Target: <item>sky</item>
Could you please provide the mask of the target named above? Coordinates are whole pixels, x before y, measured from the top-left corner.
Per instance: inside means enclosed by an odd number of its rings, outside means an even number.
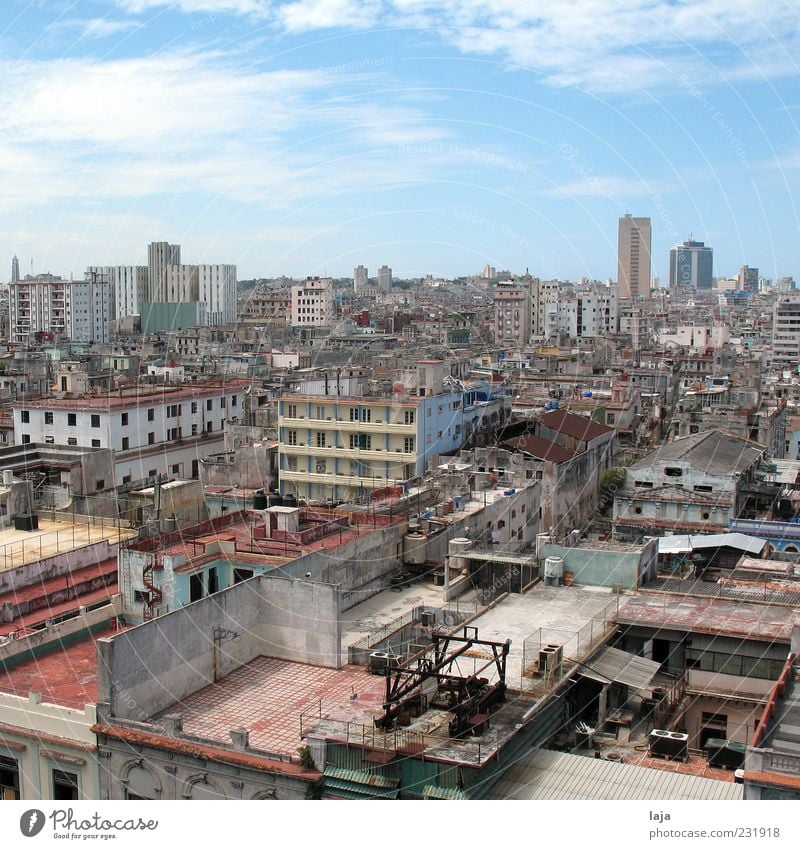
[[[22,270],[80,276],[88,265],[146,264],[149,241],[180,243],[184,262],[235,262],[240,278],[351,274],[355,265],[389,265],[398,277],[469,275],[491,266],[550,279],[615,278],[618,221],[626,212],[653,219],[653,274],[667,283],[669,248],[691,236],[714,247],[714,275],[733,276],[745,262],[769,278],[800,275],[800,220],[796,199],[800,182],[800,3],[781,0],[223,0],[3,0],[0,9],[0,264],[19,256]]]

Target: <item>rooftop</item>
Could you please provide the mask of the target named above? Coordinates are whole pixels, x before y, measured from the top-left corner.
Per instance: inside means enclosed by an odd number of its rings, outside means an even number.
[[[31,692],[41,692],[43,701],[73,708],[81,708],[86,704],[97,703],[98,688],[96,639],[117,633],[111,629],[104,629],[71,643],[55,643],[51,650],[16,665],[7,670],[0,664],[0,690],[13,694],[27,697]]]
[[[642,591],[628,600],[618,619],[620,624],[627,625],[666,628],[675,630],[717,634],[764,641],[789,642],[793,627],[791,610],[784,606],[751,603],[725,599],[683,595],[677,599],[669,593]]]
[[[109,525],[96,525],[89,522],[56,522],[40,519],[38,530],[32,531],[17,530],[12,527],[0,528],[0,572],[18,567],[28,563],[37,562],[54,555],[69,552],[79,548],[105,540],[113,544],[121,542],[137,536],[137,531],[129,528],[118,527],[109,520]]]
[[[691,464],[696,471],[708,474],[729,476],[741,474],[761,458],[766,449],[757,443],[744,439],[726,431],[717,429],[679,438],[664,444],[655,451],[630,466],[630,470],[647,469],[662,462],[683,460]]]
[[[522,451],[537,458],[556,463],[566,462],[575,456],[575,452],[570,451],[548,440],[529,434],[510,439],[501,443],[498,447],[516,449]]]
[[[562,409],[557,409],[538,415],[537,420],[547,427],[560,433],[581,441],[589,442],[595,439],[614,433],[614,429],[598,423],[587,417],[568,412]]]

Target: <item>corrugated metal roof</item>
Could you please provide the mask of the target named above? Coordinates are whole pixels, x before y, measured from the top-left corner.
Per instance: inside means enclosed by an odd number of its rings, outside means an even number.
[[[492,796],[501,799],[552,800],[737,800],[742,798],[743,786],[730,781],[723,781],[668,771],[636,766],[554,751],[540,750],[527,756],[508,772],[495,788]]]
[[[612,647],[606,647],[587,664],[580,664],[579,675],[604,683],[615,681],[639,690],[647,689],[660,668],[660,664],[655,662]]]
[[[424,786],[423,795],[423,799],[446,800],[465,800],[469,798],[462,790],[455,788],[443,788],[436,785],[429,784]]]
[[[658,554],[668,554],[685,553],[700,549],[726,547],[735,548],[753,554],[760,554],[767,544],[767,540],[735,532],[729,533],[688,535],[669,535],[658,539]]]
[[[326,795],[352,799],[374,798],[395,799],[399,794],[399,780],[386,777],[376,773],[368,773],[360,771],[327,766],[324,773],[324,791]]]

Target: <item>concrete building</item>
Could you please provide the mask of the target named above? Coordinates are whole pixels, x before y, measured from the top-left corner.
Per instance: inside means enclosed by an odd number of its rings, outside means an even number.
[[[382,265],[378,270],[377,277],[377,287],[379,292],[387,292],[391,289],[393,280],[392,275],[392,269],[386,265]]]
[[[670,286],[682,286],[702,290],[711,290],[713,283],[713,249],[702,242],[690,240],[670,250]]]
[[[521,349],[529,344],[531,333],[531,320],[532,312],[530,290],[525,286],[512,282],[510,283],[498,283],[494,295],[494,335],[495,343],[499,346]]]
[[[112,316],[113,320],[133,315],[139,315],[141,311],[141,305],[148,300],[148,266],[93,266],[86,269],[88,274],[95,274],[108,280],[111,288],[112,304]]]
[[[759,291],[759,269],[745,265],[740,268],[738,276],[738,290],[745,291],[755,292]]]
[[[241,415],[243,392],[249,382],[234,380],[152,388],[132,388],[105,396],[63,397],[16,403],[13,407],[16,445],[27,445],[55,441],[69,445],[115,449],[115,486],[163,474],[189,478],[199,478],[199,460],[207,454],[218,452],[224,447],[225,420]],[[104,478],[96,483],[96,490],[104,489],[108,481]]]
[[[620,299],[636,299],[637,297],[649,295],[651,283],[651,218],[635,217],[628,214],[619,219],[618,234],[618,260],[617,281]]]
[[[15,254],[12,259],[11,268],[11,273],[10,282],[15,283],[20,280],[19,261],[18,257]]]
[[[181,245],[174,245],[167,242],[153,242],[148,245],[148,287],[146,301],[151,302],[167,302],[171,299],[168,297],[167,266],[179,266],[181,262]]]
[[[485,380],[467,384],[445,377],[443,361],[421,361],[398,374],[390,393],[367,394],[354,380],[335,376],[301,384],[294,395],[281,397],[279,404],[280,488],[282,493],[315,500],[346,500],[361,497],[378,488],[399,484],[424,473],[429,456],[458,451],[472,435],[484,427],[501,423],[510,413],[511,398]]]
[[[721,430],[713,430],[675,439],[627,468],[625,483],[614,494],[613,526],[616,539],[639,539],[646,535],[657,536],[667,533],[713,533],[726,531],[730,521],[742,515],[749,500],[749,489],[758,485],[756,473],[766,454],[765,447]]]
[[[795,368],[800,366],[800,294],[781,295],[776,299],[773,309],[772,352],[772,362],[777,366]]]
[[[361,264],[354,269],[353,279],[354,285],[354,293],[359,296],[369,284],[368,269]]]
[[[291,325],[297,327],[332,327],[334,319],[333,283],[331,278],[308,278],[305,282],[291,287]]]
[[[9,285],[9,341],[27,344],[38,333],[49,333],[77,342],[108,342],[112,308],[111,289],[108,279],[95,273],[87,273],[85,281],[64,280],[47,275],[23,280]]]

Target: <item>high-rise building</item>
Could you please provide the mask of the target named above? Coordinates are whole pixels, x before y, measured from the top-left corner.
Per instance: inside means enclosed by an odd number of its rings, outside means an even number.
[[[619,219],[618,238],[618,283],[619,297],[623,299],[632,299],[649,294],[651,270],[651,219],[647,217],[635,217],[628,214]]]
[[[379,291],[388,292],[392,285],[392,269],[385,265],[383,265],[378,270],[377,283]]]
[[[786,365],[794,367],[800,363],[800,295],[794,294],[782,295],[775,301],[773,319],[773,363],[782,366]]]
[[[12,259],[11,268],[11,281],[9,282],[15,283],[19,281],[20,279],[19,262],[18,258],[15,254]]]
[[[759,269],[745,265],[740,268],[738,279],[738,288],[742,291],[747,291],[754,292],[759,290]]]
[[[41,332],[53,332],[73,341],[88,342],[108,342],[111,316],[111,289],[107,275],[87,271],[84,281],[65,280],[48,275],[28,278],[9,285],[9,339],[14,342],[29,343],[31,335]]]
[[[87,268],[87,273],[104,275],[111,285],[112,309],[112,318],[117,319],[131,315],[139,315],[141,311],[141,304],[147,301],[148,279],[148,266],[102,266]]]
[[[532,312],[530,304],[530,289],[524,283],[512,282],[504,282],[497,285],[494,296],[494,319],[495,341],[496,345],[518,348],[526,346],[530,342]]]
[[[702,242],[689,240],[670,250],[670,286],[685,286],[693,288],[711,290],[713,283],[713,249]]]
[[[369,282],[368,277],[368,269],[362,265],[358,265],[354,270],[353,280],[354,282],[354,294],[360,294],[367,287]]]
[[[153,242],[148,245],[148,286],[147,301],[152,302],[166,302],[170,300],[167,296],[167,265],[181,265],[181,250],[180,245],[173,245],[166,242]]]

